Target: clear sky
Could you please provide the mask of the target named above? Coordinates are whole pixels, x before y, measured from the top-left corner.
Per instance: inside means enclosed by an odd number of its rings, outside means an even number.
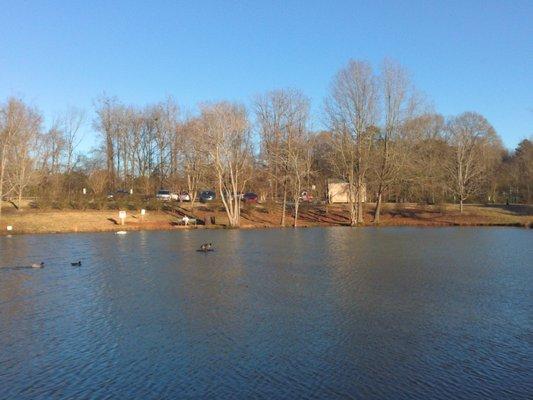
[[[385,56],[403,64],[411,73],[416,86],[428,96],[437,111],[447,116],[470,110],[479,112],[487,117],[501,136],[506,146],[513,147],[522,139],[533,135],[533,0],[473,1],[303,1],[110,1],[44,1],[0,0],[0,100],[15,94],[42,110],[49,123],[53,116],[70,106],[79,106],[87,111],[85,148],[94,143],[92,127],[94,99],[103,92],[116,96],[125,103],[141,105],[161,100],[171,94],[184,109],[193,110],[200,101],[227,99],[249,103],[254,95],[272,89],[290,87],[302,89],[313,101],[315,128],[321,129],[321,107],[333,76],[350,58],[367,60],[377,67]]]

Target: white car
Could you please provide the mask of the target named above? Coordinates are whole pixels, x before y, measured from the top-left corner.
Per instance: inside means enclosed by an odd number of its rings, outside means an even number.
[[[159,190],[156,195],[156,198],[163,201],[178,200],[178,195],[174,193],[172,193],[168,190]]]
[[[191,201],[191,197],[189,193],[185,191],[183,191],[178,195],[177,196],[177,200],[181,201],[182,202],[187,202]]]

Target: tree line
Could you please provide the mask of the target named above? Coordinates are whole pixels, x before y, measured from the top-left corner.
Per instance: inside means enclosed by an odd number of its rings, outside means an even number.
[[[328,179],[339,179],[347,183],[351,225],[364,223],[363,203],[372,202],[374,222],[378,223],[383,202],[457,203],[462,212],[464,202],[501,203],[532,203],[533,146],[531,140],[524,139],[512,153],[504,148],[498,135],[485,117],[473,111],[446,118],[431,109],[412,83],[406,70],[395,61],[385,60],[376,72],[368,62],[352,60],[334,76],[322,110],[325,129],[318,131],[310,129],[310,101],[300,90],[288,89],[275,90],[256,96],[249,106],[225,101],[200,104],[198,114],[182,116],[178,104],[171,98],[141,107],[126,104],[113,97],[103,95],[95,101],[95,117],[93,125],[98,135],[98,146],[85,154],[78,150],[81,139],[80,127],[86,122],[84,111],[72,108],[54,121],[49,129],[43,129],[43,117],[37,109],[16,98],[9,98],[0,105],[0,198],[8,198],[19,204],[24,196],[34,196],[51,201],[79,198],[83,187],[93,198],[104,198],[107,193],[131,189],[134,193],[151,196],[160,188],[189,192],[194,203],[199,189],[215,189],[225,209],[231,226],[239,226],[241,209],[240,192],[255,191],[265,203],[282,208],[280,225],[297,224],[302,191],[314,192],[316,198],[325,198]]]

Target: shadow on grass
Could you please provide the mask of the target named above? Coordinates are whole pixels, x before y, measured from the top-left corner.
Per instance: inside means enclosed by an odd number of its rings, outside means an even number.
[[[489,209],[496,209],[503,210],[515,215],[524,216],[533,216],[533,205],[523,204],[506,205],[502,204],[489,204],[482,207]]]

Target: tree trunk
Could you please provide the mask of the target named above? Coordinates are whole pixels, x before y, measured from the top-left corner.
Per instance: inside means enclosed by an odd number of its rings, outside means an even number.
[[[0,174],[0,216],[1,219],[2,212],[3,190],[3,177],[2,175],[4,174]]]
[[[460,202],[460,213],[463,213],[463,200],[461,197]]]
[[[232,227],[240,227],[240,198],[237,193],[237,191],[234,191],[233,195],[235,196],[234,210],[233,217],[233,223]]]
[[[275,178],[270,180],[270,199],[269,204],[270,202],[269,210],[275,210],[276,200],[277,195],[276,190],[277,188],[275,182]]]
[[[357,224],[357,203],[352,201],[350,205],[350,225],[352,226],[356,226]]]
[[[375,210],[374,215],[374,222],[375,224],[379,224],[380,222],[380,213],[381,209],[382,197],[381,188],[378,193]]]
[[[284,191],[283,198],[282,211],[281,226],[284,227],[285,227],[286,208],[287,198],[287,193],[286,184],[284,184]]]
[[[350,225],[354,227],[357,223],[357,211],[354,191],[355,185],[353,174],[353,172],[351,172],[349,176],[349,180],[348,185],[349,185],[348,196],[348,200],[350,211]]]
[[[297,227],[298,219],[299,205],[299,201],[297,200],[295,200],[295,207],[294,222],[293,226],[296,228]]]
[[[358,177],[357,188],[357,219],[356,223],[359,224],[363,224],[364,222],[363,212],[362,191],[362,180],[360,176]]]
[[[5,145],[1,153],[2,157],[0,161],[0,218],[1,216],[2,212],[2,208],[3,188],[4,183],[5,167],[5,162],[6,158],[5,154],[7,145],[6,147]]]
[[[111,185],[111,190],[115,191],[115,182],[114,159],[114,147],[113,140],[110,132],[106,133],[106,151],[108,179],[108,184]]]

